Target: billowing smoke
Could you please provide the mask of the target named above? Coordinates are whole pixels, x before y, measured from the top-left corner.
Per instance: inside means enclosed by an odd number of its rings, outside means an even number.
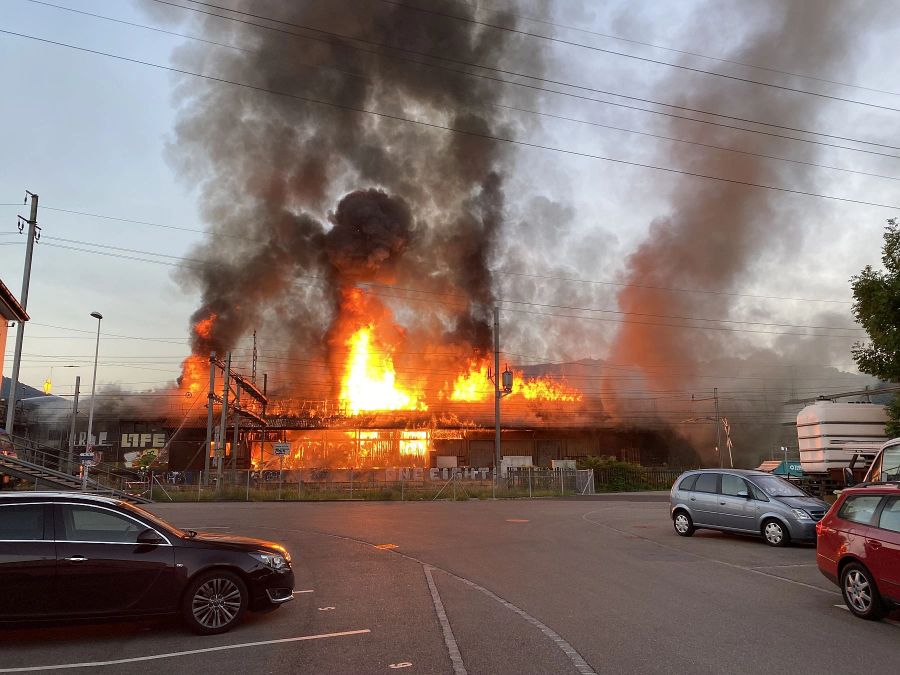
[[[380,279],[384,273],[392,271],[408,244],[412,235],[412,217],[408,205],[401,199],[392,197],[379,189],[353,191],[342,199],[331,219],[333,226],[325,238],[327,258],[337,276],[344,282],[359,280],[367,281]]]
[[[640,388],[662,391],[690,389],[708,393],[717,383],[728,400],[723,406],[744,422],[744,450],[758,451],[767,446],[763,439],[778,436],[777,415],[771,408],[772,399],[783,401],[798,384],[789,364],[796,356],[807,363],[814,354],[808,343],[798,350],[796,339],[784,339],[772,349],[751,349],[753,339],[732,329],[780,330],[732,322],[692,320],[698,318],[741,320],[748,305],[733,294],[743,292],[763,257],[800,260],[804,235],[812,235],[813,203],[768,190],[696,178],[676,179],[668,200],[669,212],[652,221],[645,241],[628,258],[618,303],[621,310],[631,314],[618,330],[609,357],[612,362],[641,371]],[[858,36],[866,34],[875,20],[870,3],[852,2],[828,9],[815,2],[777,2],[739,10],[714,4],[707,5],[701,27],[732,25],[741,15],[746,35],[725,58],[744,63],[766,64],[775,53],[780,61],[801,72],[830,73],[839,65],[845,75],[858,47]],[[656,87],[655,98],[685,106],[806,129],[828,129],[847,122],[856,109],[811,96],[700,75],[671,74]],[[752,183],[840,193],[838,184],[804,179],[813,172],[763,158],[679,145],[677,158],[667,152],[659,162],[691,172]],[[703,125],[702,142],[816,162],[822,152],[814,146]],[[690,406],[683,399],[668,406],[679,409],[683,418],[709,414],[711,404]],[[688,138],[699,126],[671,119],[667,134]],[[849,326],[853,323],[847,314],[820,317],[821,325]],[[766,397],[751,394],[765,379],[771,388]],[[771,322],[771,304],[753,312]],[[698,329],[668,328],[664,324],[691,325]],[[707,292],[678,292],[659,289],[700,289]],[[747,435],[750,428],[764,433],[751,438]],[[800,394],[810,396],[810,381]],[[800,88],[816,86],[804,80]],[[622,389],[610,382],[610,391]]]
[[[198,289],[203,302],[192,318],[193,348],[197,356],[236,348],[255,328],[296,360],[327,358],[327,335],[346,289],[361,281],[419,288],[414,329],[429,332],[467,352],[489,348],[489,309],[495,298],[489,264],[503,219],[505,154],[502,146],[481,138],[389,118],[399,116],[483,135],[506,133],[502,116],[491,106],[501,99],[500,87],[429,63],[420,53],[495,66],[512,56],[539,72],[540,48],[520,49],[515,35],[397,5],[349,0],[314,2],[240,0],[228,6],[281,22],[268,29],[202,14],[196,20],[207,38],[236,48],[187,45],[175,54],[177,65],[278,94],[192,79],[180,82],[178,123],[169,154],[183,176],[200,190],[202,213],[210,228],[208,240],[189,255],[199,261],[182,275],[184,283]],[[474,8],[454,2],[451,13],[474,19]],[[513,26],[512,18],[494,19]]]

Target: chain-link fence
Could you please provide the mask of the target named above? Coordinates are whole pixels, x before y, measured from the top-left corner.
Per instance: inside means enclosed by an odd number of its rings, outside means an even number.
[[[226,472],[205,477],[201,474],[148,474],[146,484],[134,488],[158,501],[207,501],[230,500],[253,501],[286,500],[455,500],[497,498],[530,498],[593,493],[593,475],[590,470],[512,469],[498,483],[492,471],[485,469],[421,469],[356,470],[352,469],[245,472]]]

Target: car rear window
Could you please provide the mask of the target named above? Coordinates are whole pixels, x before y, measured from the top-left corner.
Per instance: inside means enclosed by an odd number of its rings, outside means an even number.
[[[44,539],[44,506],[40,504],[25,504],[23,505],[0,505],[0,541],[31,541]]]
[[[880,495],[857,495],[855,496],[849,496],[841,507],[838,513],[838,517],[853,522],[864,524],[871,524],[872,518],[882,498]]]
[[[896,532],[900,532],[900,498],[893,497],[888,501],[881,513],[879,523],[879,527],[888,530]]]
[[[703,492],[713,493],[717,492],[718,474],[700,474],[698,477],[695,488],[696,491]]]
[[[689,491],[693,490],[698,476],[694,474],[687,477],[681,481],[679,485],[679,489]]]

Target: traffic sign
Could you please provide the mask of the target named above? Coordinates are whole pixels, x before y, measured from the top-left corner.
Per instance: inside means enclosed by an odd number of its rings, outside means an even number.
[[[290,443],[275,443],[273,447],[275,455],[282,456],[287,456],[290,452]]]

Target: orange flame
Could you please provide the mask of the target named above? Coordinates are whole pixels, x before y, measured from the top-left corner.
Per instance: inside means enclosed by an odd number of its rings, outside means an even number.
[[[517,371],[514,375],[512,395],[520,395],[527,400],[570,402],[577,402],[582,400],[583,396],[580,392],[564,383],[555,381],[546,376],[526,379]]]
[[[470,361],[467,371],[457,377],[453,385],[453,389],[449,400],[461,402],[478,402],[488,400],[491,396],[492,384],[488,378],[488,367],[483,363],[479,365],[477,361]]]
[[[374,325],[370,324],[354,332],[346,342],[349,352],[341,385],[340,398],[346,401],[351,415],[366,411],[397,410],[426,410],[427,406],[420,400],[421,394],[401,387],[397,382],[391,354],[386,350],[379,351],[374,344]]]
[[[194,327],[194,332],[202,338],[209,339],[211,335],[213,325],[217,317],[216,313],[211,313],[208,317],[197,322]]]
[[[581,392],[563,382],[558,382],[547,376],[525,378],[522,371],[514,370],[511,397],[519,396],[527,400],[567,402],[577,402],[583,399]],[[449,397],[451,401],[466,402],[480,402],[492,399],[493,384],[488,377],[489,367],[483,362],[471,361],[466,372],[458,376],[454,382],[452,391]]]
[[[208,374],[209,370],[208,359],[198,355],[190,355],[182,363],[182,375],[180,379],[180,388],[189,392],[192,396],[199,394],[204,387],[204,380],[210,376]]]

